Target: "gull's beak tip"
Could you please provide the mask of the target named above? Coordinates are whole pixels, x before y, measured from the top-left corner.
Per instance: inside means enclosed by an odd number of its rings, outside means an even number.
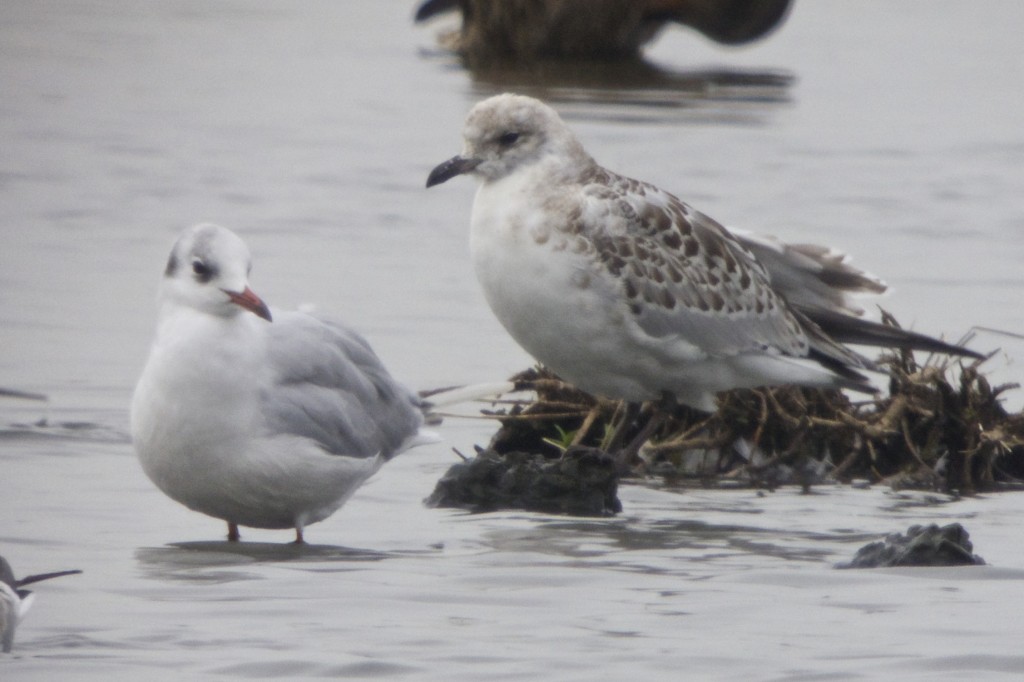
[[[261,298],[247,286],[242,293],[227,291],[226,292],[232,302],[253,313],[259,317],[269,322],[273,321],[269,308]]]
[[[426,187],[429,188],[442,183],[458,175],[464,174],[472,171],[481,163],[481,159],[469,158],[457,155],[443,162],[435,167],[430,173],[426,182]]]

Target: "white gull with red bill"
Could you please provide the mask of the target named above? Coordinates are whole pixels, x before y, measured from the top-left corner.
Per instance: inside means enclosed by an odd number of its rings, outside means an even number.
[[[242,240],[228,229],[204,223],[184,231],[173,247],[160,288],[157,333],[133,398],[131,420],[133,442],[144,471],[165,494],[189,508],[228,522],[230,539],[238,539],[238,526],[295,529],[297,542],[303,542],[303,527],[329,517],[390,458],[414,445],[437,439],[424,430],[423,402],[393,379],[363,337],[334,319],[298,312],[271,312],[249,286],[250,252]]]

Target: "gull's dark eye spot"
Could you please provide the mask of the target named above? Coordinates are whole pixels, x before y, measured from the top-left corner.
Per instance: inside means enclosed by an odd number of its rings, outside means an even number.
[[[499,136],[497,140],[499,145],[503,147],[507,147],[512,145],[519,139],[520,135],[518,132],[506,132]]]
[[[210,266],[208,266],[200,260],[198,259],[192,261],[192,268],[197,280],[203,283],[208,282],[213,277],[214,271]]]

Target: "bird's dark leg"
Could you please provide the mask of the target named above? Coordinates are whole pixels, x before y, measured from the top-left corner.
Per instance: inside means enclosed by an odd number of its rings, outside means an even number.
[[[240,537],[238,525],[232,522],[228,522],[228,533],[227,537],[228,541],[233,542],[239,541]]]
[[[669,416],[676,403],[674,396],[667,392],[663,392],[662,397],[650,403],[652,413],[647,422],[627,445],[615,454],[620,473],[628,472],[632,466],[639,461],[638,453],[640,449],[646,442],[662,425]]]
[[[300,545],[306,543],[304,542],[303,528],[300,526],[296,526],[295,530],[296,534],[296,538],[293,544]]]

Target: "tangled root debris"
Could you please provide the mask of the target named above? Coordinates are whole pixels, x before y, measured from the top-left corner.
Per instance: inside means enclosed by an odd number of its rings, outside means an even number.
[[[1024,490],[1024,412],[1009,413],[1000,397],[1018,384],[992,386],[980,369],[986,359],[968,361],[933,356],[920,365],[911,351],[893,351],[883,355],[877,364],[891,376],[886,396],[853,402],[843,391],[792,387],[735,390],[719,394],[717,413],[710,415],[677,404],[647,439],[638,465],[625,473],[612,455],[644,431],[654,411],[651,404],[638,411],[621,402],[598,399],[573,387],[543,368],[529,369],[512,378],[519,392],[529,392],[531,399],[495,401],[483,414],[499,421],[501,426],[486,449],[479,448],[476,458],[451,467],[427,503],[481,510],[508,508],[587,515],[609,515],[622,509],[615,492],[619,475],[662,476],[666,482],[683,485],[772,487],[785,484],[812,485],[819,482],[882,483],[896,489],[940,490],[959,495],[998,490]]]
[[[854,403],[842,391],[791,387],[732,391],[719,395],[719,411],[711,416],[680,405],[656,432],[643,451],[644,463],[637,473],[658,474],[679,482],[765,486],[789,483],[808,485],[822,480],[882,482],[897,488],[936,489],[968,494],[983,490],[1024,488],[1024,413],[1007,413],[999,397],[1016,384],[992,387],[979,368],[983,361],[918,364],[910,351],[884,355],[879,362],[891,375],[888,396]],[[540,453],[555,459],[571,446],[602,448],[626,412],[621,402],[599,400],[574,388],[544,369],[534,368],[512,378],[520,387],[536,394],[536,400],[509,402],[488,413],[502,423],[487,450],[501,454],[514,451]],[[624,441],[637,432],[651,415],[646,407],[632,423],[625,425]]]

